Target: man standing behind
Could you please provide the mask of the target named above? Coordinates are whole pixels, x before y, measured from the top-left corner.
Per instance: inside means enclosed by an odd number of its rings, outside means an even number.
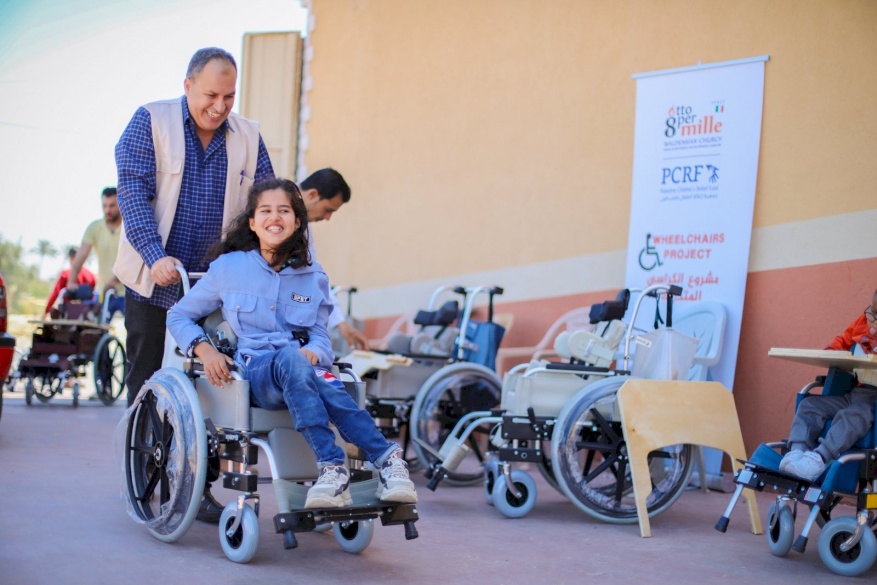
[[[126,287],[126,321],[129,368],[126,383],[130,406],[146,380],[162,365],[167,310],[178,300],[180,278],[175,265],[181,265],[189,272],[205,272],[209,265],[204,259],[209,248],[221,238],[223,228],[244,208],[249,187],[254,183],[275,176],[257,124],[231,112],[235,99],[237,68],[233,56],[225,50],[213,47],[198,50],[189,62],[184,83],[184,97],[150,103],[138,108],[115,148],[118,177],[118,196],[124,227],[114,272]],[[197,518],[217,522],[222,509],[209,493],[209,483]]]
[[[308,213],[308,235],[311,259],[316,259],[316,250],[310,227],[312,223],[331,219],[329,218],[351,199],[351,189],[339,172],[331,168],[324,168],[313,173],[300,183],[300,190]],[[351,348],[360,349],[368,349],[368,339],[364,334],[346,321],[345,316],[334,294],[329,293],[334,306],[333,312],[329,315],[328,327],[330,331],[336,327]]]
[[[122,224],[122,220],[117,201],[117,188],[107,186],[101,193],[102,208],[104,217],[94,221],[87,226],[78,251],[72,262],[67,287],[70,292],[75,292],[77,277],[91,251],[95,251],[98,261],[97,285],[102,301],[108,290],[115,289],[115,296],[111,298],[108,309],[111,316],[117,311],[124,313],[125,305],[124,299],[125,291],[124,287],[113,273],[113,266],[116,260]]]

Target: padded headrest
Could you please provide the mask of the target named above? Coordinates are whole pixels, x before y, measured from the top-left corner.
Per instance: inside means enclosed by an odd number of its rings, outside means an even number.
[[[630,298],[630,293],[628,289],[624,289],[617,294],[615,300],[606,301],[600,304],[592,306],[589,313],[589,319],[591,324],[595,324],[604,321],[619,320],[623,318],[627,310]]]
[[[447,326],[454,322],[458,315],[459,311],[459,306],[457,300],[452,300],[445,303],[438,309],[434,311],[426,311],[422,310],[417,313],[414,320],[415,324],[423,326],[430,326],[434,325],[441,326]]]

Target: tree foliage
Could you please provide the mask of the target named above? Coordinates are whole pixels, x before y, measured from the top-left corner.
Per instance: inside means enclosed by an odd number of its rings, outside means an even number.
[[[22,245],[5,240],[0,234],[0,273],[4,278],[7,289],[8,309],[10,313],[36,314],[41,310],[51,290],[52,283],[41,280],[39,267],[25,263]],[[50,243],[44,250],[54,249],[57,255],[57,251]],[[44,255],[53,256],[49,252]]]

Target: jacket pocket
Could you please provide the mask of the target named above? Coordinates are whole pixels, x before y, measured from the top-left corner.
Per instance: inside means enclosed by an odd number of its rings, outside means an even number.
[[[257,327],[256,319],[257,319],[256,311],[258,296],[242,293],[230,293],[224,303],[226,311],[233,325],[233,329],[238,333],[242,333],[255,330]]]
[[[285,314],[286,320],[294,330],[303,329],[307,329],[315,325],[317,318],[319,306],[313,303],[300,303],[302,304],[287,305]]]

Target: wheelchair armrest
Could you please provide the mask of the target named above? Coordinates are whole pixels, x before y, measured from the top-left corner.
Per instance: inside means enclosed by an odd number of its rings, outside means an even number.
[[[571,371],[589,373],[607,373],[611,371],[608,367],[595,366],[579,364],[548,363],[547,363],[544,367],[549,370]]]

